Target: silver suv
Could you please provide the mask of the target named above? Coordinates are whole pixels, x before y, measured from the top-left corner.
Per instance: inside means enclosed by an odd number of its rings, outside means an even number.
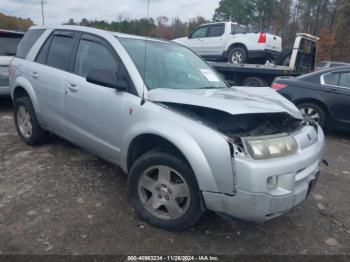
[[[270,88],[229,87],[221,77],[204,61],[190,50],[175,43],[109,32],[90,28],[71,26],[54,27],[32,27],[24,38],[10,67],[10,84],[17,130],[23,141],[29,145],[36,145],[46,140],[49,131],[121,167],[128,175],[128,187],[131,200],[139,216],[152,225],[171,230],[178,230],[193,226],[205,210],[211,210],[228,218],[234,217],[251,221],[264,221],[283,214],[303,201],[313,187],[318,176],[324,149],[324,137],[322,129],[314,123],[305,122],[295,106]]]

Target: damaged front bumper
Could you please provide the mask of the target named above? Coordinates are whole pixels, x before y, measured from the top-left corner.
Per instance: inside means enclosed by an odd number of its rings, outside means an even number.
[[[227,216],[255,222],[262,222],[283,214],[303,202],[314,185],[320,172],[319,166],[322,162],[325,142],[323,131],[320,127],[317,132],[310,127],[305,127],[293,136],[296,140],[299,146],[298,152],[294,155],[277,159],[263,160],[258,160],[238,158],[233,160],[236,178],[235,193],[232,195],[210,192],[203,192],[203,198],[208,209]],[[277,177],[278,183],[277,187],[273,189],[269,189],[266,182],[270,176]],[[313,143],[308,145],[307,141],[313,132],[317,139]]]

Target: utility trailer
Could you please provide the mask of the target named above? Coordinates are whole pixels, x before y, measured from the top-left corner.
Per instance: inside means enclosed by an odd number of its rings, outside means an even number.
[[[294,43],[293,49],[285,49],[276,59],[275,64],[264,65],[254,64],[236,64],[221,62],[209,62],[225,79],[230,84],[236,86],[253,86],[257,87],[262,86],[270,86],[276,77],[285,76],[289,76],[293,77],[314,71],[316,66],[317,42],[319,39],[318,37],[303,33],[298,33]]]

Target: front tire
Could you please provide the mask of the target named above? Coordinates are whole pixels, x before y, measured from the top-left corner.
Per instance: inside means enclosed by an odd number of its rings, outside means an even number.
[[[31,145],[35,145],[40,144],[46,141],[48,136],[47,132],[41,128],[36,117],[34,109],[31,100],[27,97],[21,97],[16,99],[14,103],[14,116],[15,124],[17,132],[21,138],[26,144]]]
[[[168,153],[156,151],[152,151],[143,155],[136,161],[132,167],[129,175],[128,186],[129,194],[135,209],[140,218],[150,224],[163,229],[170,230],[183,230],[194,226],[200,218],[202,213],[200,193],[196,179],[191,169],[185,161],[175,155]]]
[[[251,87],[266,87],[268,86],[267,82],[263,79],[258,77],[247,77],[249,78],[245,79],[242,85],[242,86]]]

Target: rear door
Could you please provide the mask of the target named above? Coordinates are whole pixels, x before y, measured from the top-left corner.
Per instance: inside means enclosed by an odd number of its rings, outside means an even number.
[[[124,97],[128,94],[125,92],[119,92],[115,89],[87,82],[85,77],[93,70],[101,70],[106,69],[115,71],[117,75],[122,67],[122,62],[114,50],[107,41],[95,35],[81,33],[74,55],[70,70],[64,82],[64,88],[65,94],[63,100],[63,107],[65,126],[65,136],[76,143],[113,162],[118,162],[120,154],[120,143],[122,124],[121,118],[121,113]]]
[[[350,128],[350,70],[348,71],[340,71],[327,74],[321,76],[321,81],[322,85],[326,92],[325,95],[325,99],[329,107],[330,113],[337,122],[340,127],[346,128]]]
[[[30,80],[34,88],[39,101],[40,112],[45,123],[50,129],[63,136],[63,113],[62,109],[63,95],[64,90],[63,85],[64,82],[76,39],[77,33],[73,31],[65,30],[56,30],[48,37],[38,54],[35,61],[30,70]]]
[[[204,46],[204,40],[206,37],[207,36],[209,27],[207,26],[203,26],[198,28],[194,31],[190,35],[186,42],[186,46],[187,46],[197,53],[201,55],[205,53]]]
[[[207,36],[203,39],[204,45],[203,54],[210,55],[222,55],[224,50],[224,46],[226,43],[224,38],[225,30],[225,25],[226,24],[222,23],[220,24],[210,25],[208,28]]]

